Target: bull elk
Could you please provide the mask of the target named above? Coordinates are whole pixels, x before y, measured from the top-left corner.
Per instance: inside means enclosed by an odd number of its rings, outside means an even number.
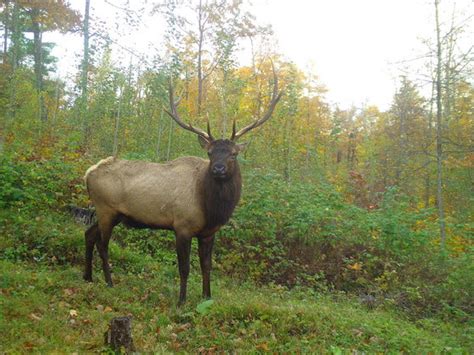
[[[102,261],[102,266],[106,282],[109,286],[113,285],[109,263],[108,246],[113,228],[120,223],[130,227],[141,228],[168,229],[175,232],[177,255],[180,279],[179,306],[185,302],[189,270],[191,242],[193,236],[197,236],[204,298],[211,298],[210,280],[211,256],[215,233],[229,220],[240,198],[242,182],[239,165],[236,158],[245,145],[236,143],[244,134],[261,125],[269,119],[282,94],[278,89],[277,77],[274,73],[274,86],[271,100],[265,114],[237,132],[234,119],[231,139],[215,139],[212,135],[208,120],[207,132],[186,123],[179,116],[171,85],[170,86],[170,111],[165,110],[177,124],[184,129],[197,134],[201,145],[207,152],[209,160],[193,157],[182,157],[164,164],[141,161],[130,161],[109,157],[100,161],[88,169],[84,177],[90,198],[96,210],[97,222],[85,232],[85,266],[84,279],[92,282],[92,264],[94,245],[96,245]]]

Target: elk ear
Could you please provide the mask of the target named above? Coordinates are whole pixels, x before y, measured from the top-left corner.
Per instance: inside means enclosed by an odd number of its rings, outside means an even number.
[[[198,140],[202,148],[207,150],[209,146],[210,142],[203,137],[202,136],[198,136]]]
[[[245,150],[248,144],[248,142],[246,142],[242,143],[236,144],[236,146],[238,150],[239,153]]]

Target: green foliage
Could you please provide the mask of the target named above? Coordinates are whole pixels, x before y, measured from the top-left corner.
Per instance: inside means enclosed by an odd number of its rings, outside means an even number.
[[[132,333],[136,347],[141,352],[181,352],[185,353],[214,352],[260,353],[264,352],[291,353],[295,352],[316,353],[322,352],[343,353],[351,351],[374,353],[417,352],[443,352],[466,353],[472,352],[472,333],[467,325],[456,325],[429,318],[414,324],[393,311],[382,309],[367,311],[354,300],[325,296],[311,297],[305,292],[296,290],[290,291],[280,287],[256,287],[251,283],[238,284],[234,280],[219,278],[214,285],[215,301],[199,302],[200,279],[192,273],[190,283],[190,300],[184,308],[176,309],[174,299],[177,291],[175,266],[160,267],[151,260],[151,270],[129,275],[117,274],[115,288],[107,288],[104,283],[81,283],[79,269],[75,267],[49,268],[38,265],[0,261],[2,304],[0,311],[0,329],[2,333],[1,352],[105,352],[103,334],[112,318],[126,314],[133,316]]]
[[[415,210],[411,207],[408,198],[393,188],[384,194],[379,210],[367,211],[346,203],[341,195],[329,184],[322,182],[315,184],[293,182],[289,185],[279,174],[265,174],[253,171],[245,176],[244,197],[231,222],[220,232],[216,255],[217,267],[222,271],[234,277],[250,277],[260,282],[274,282],[287,286],[305,285],[321,291],[332,289],[375,295],[389,303],[393,303],[417,315],[442,312],[444,308],[442,299],[446,298],[463,313],[468,309],[473,310],[469,297],[473,296],[472,288],[466,288],[459,276],[465,274],[470,260],[459,258],[442,260],[438,252],[437,223],[431,210]],[[453,280],[454,272],[461,269],[457,279],[460,283],[454,287],[442,286],[447,279]],[[455,289],[462,289],[464,297],[457,297]],[[445,296],[440,298],[440,292],[445,292]],[[453,302],[454,297],[459,303]]]
[[[69,178],[77,174],[77,164],[58,157],[46,160],[38,156],[38,151],[28,153],[26,149],[23,153],[33,155],[4,154],[1,159],[0,178],[0,203],[2,208],[0,212],[0,233],[2,237],[0,241],[0,256],[9,260],[23,260],[27,259],[39,262],[55,263],[77,262],[81,255],[83,246],[82,237],[76,238],[83,232],[80,228],[70,223],[70,217],[65,214],[65,206],[71,203],[77,194],[83,194],[82,187],[78,188],[76,178]]]
[[[197,312],[202,315],[208,314],[214,302],[213,300],[207,300],[203,302],[202,302],[196,306],[196,312]]]
[[[9,161],[3,157],[0,162],[0,207],[3,208],[7,207],[15,202],[19,201],[25,198],[25,194],[21,186],[21,174],[19,170]]]
[[[21,161],[13,162],[9,157],[2,157],[0,172],[0,191],[1,203],[4,207],[14,205],[18,207],[34,210],[40,208],[47,208],[58,207],[57,203],[66,202],[64,194],[64,183],[69,182],[68,176],[70,176],[72,167],[58,159],[43,161]]]

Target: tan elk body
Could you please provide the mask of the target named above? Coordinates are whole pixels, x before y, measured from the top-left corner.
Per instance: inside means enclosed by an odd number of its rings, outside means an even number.
[[[208,122],[207,133],[183,122],[179,116],[170,86],[170,106],[172,111],[167,113],[183,128],[197,134],[202,147],[208,152],[209,160],[193,157],[182,157],[165,164],[117,159],[113,157],[106,158],[88,169],[84,177],[90,198],[96,209],[97,222],[85,232],[86,256],[84,279],[92,282],[92,261],[94,245],[98,248],[107,285],[113,286],[108,259],[108,244],[114,226],[121,223],[131,227],[164,229],[173,230],[176,236],[176,247],[180,277],[180,289],[179,304],[185,303],[191,244],[192,237],[198,237],[198,249],[203,279],[203,296],[207,298],[211,297],[210,284],[211,256],[215,233],[229,220],[240,198],[242,182],[239,165],[236,158],[245,145],[235,143],[241,136],[269,119],[282,93],[278,93],[277,79],[275,74],[272,99],[265,115],[237,132],[234,119],[232,139],[213,139]]]
[[[118,214],[128,218],[132,221],[153,227],[174,230],[186,234],[195,234],[205,227],[205,217],[201,200],[202,191],[201,187],[210,162],[196,157],[184,157],[165,164],[136,161],[121,160],[110,157],[103,160],[87,171],[85,178],[90,198],[94,203],[99,219]]]

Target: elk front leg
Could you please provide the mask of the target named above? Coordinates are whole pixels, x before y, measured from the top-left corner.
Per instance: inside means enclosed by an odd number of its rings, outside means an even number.
[[[207,299],[211,298],[210,276],[210,272],[212,267],[212,251],[214,240],[214,235],[207,237],[198,239],[198,249],[200,261],[201,270],[202,274],[202,294],[203,298]]]
[[[180,278],[180,292],[178,306],[180,306],[184,304],[186,300],[187,286],[187,281],[190,269],[190,258],[191,242],[191,238],[184,237],[177,234],[176,237],[176,248]]]

